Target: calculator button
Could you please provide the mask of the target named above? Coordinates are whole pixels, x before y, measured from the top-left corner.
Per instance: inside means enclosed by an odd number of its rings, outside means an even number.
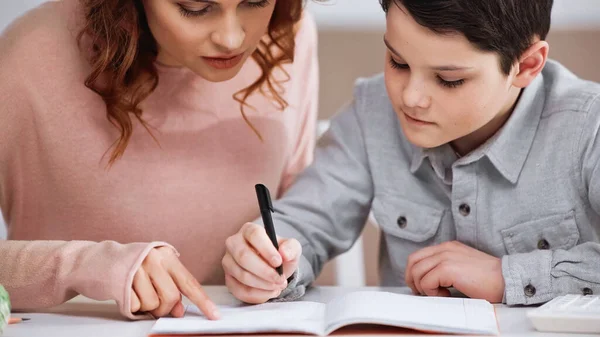
[[[597,298],[593,296],[581,296],[577,301],[564,310],[568,312],[573,312],[592,313],[597,314],[600,308],[597,304]]]
[[[581,295],[570,294],[568,295],[559,296],[545,305],[549,308],[555,308],[564,309],[579,299]]]
[[[530,284],[524,288],[524,292],[527,297],[533,297],[536,293],[536,288]]]
[[[593,295],[593,290],[589,288],[585,287],[587,288],[583,288],[582,291],[583,295],[586,296]]]
[[[586,298],[591,299],[591,300],[585,308],[587,312],[593,313],[600,314],[600,298],[597,296],[587,296],[583,297]]]

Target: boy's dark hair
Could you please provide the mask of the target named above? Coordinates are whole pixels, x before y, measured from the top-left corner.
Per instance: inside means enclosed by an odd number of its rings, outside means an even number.
[[[444,34],[457,32],[462,34],[480,50],[495,52],[500,56],[500,67],[505,76],[509,74],[512,66],[529,46],[535,36],[545,40],[550,28],[553,0],[380,0],[383,10],[387,13],[391,5],[402,5],[417,23],[439,34]]]

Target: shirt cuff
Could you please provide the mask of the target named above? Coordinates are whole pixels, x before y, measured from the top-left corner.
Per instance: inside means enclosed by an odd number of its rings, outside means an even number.
[[[278,297],[269,300],[269,302],[285,302],[294,301],[299,299],[305,295],[307,286],[303,280],[311,279],[312,271],[312,267],[308,261],[303,255],[301,257],[298,269],[288,278],[288,285],[281,293]]]
[[[502,272],[505,284],[505,289],[503,302],[509,305],[528,305],[537,304],[549,301],[554,297],[551,272],[552,264],[552,256],[553,252],[549,250],[540,250],[527,253],[502,256]]]

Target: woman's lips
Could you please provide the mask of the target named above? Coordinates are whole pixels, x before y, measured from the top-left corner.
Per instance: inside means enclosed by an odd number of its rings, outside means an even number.
[[[237,66],[242,59],[244,54],[244,53],[229,57],[201,57],[205,62],[214,68],[219,69],[229,69]]]

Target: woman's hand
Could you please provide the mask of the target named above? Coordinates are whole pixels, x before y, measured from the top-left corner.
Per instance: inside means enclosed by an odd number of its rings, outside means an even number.
[[[151,314],[155,317],[161,317],[169,315],[176,317],[183,317],[185,310],[182,301],[182,294],[189,298],[204,314],[208,319],[219,319],[219,314],[215,305],[207,296],[198,282],[179,260],[172,248],[168,247],[159,247],[151,250],[134,276],[131,300],[131,312],[146,312]]]

